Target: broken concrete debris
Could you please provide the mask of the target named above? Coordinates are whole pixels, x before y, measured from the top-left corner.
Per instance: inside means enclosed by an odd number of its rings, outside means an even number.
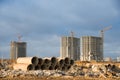
[[[15,66],[20,68],[13,69],[12,69],[8,67],[10,65],[0,64],[1,71],[0,69],[0,78],[4,78],[11,77],[11,78],[18,77],[32,76],[33,77],[59,77],[63,76],[72,77],[76,76],[85,77],[97,78],[101,77],[106,78],[120,78],[120,69],[119,65],[111,64],[101,64],[103,63],[99,64],[89,63],[87,65],[87,63],[83,65],[77,65],[72,63],[73,62],[71,59],[72,62],[68,61],[67,63],[67,60],[70,60],[68,59],[67,58],[65,63],[65,59],[61,59],[61,60],[56,58],[55,60],[55,57],[53,61],[51,61],[51,58],[49,58],[49,60],[48,58],[46,62],[45,59],[40,60],[38,60],[42,62],[38,62],[39,66],[32,64],[32,63],[29,65],[34,65],[34,66],[33,70],[30,66],[31,69],[27,69],[28,64],[24,63],[18,63],[16,65],[18,66]],[[53,68],[54,69],[50,69],[49,64],[48,66],[49,63],[50,61],[50,64],[54,65]],[[66,70],[64,69],[69,68],[64,66],[66,66],[70,66],[70,68]],[[45,69],[42,69],[40,66],[44,65],[43,67],[43,68]],[[22,70],[22,67],[26,67],[25,68],[25,71],[24,68]],[[44,67],[45,66],[47,65],[47,68],[45,68]],[[74,65],[70,65],[71,63]],[[35,69],[36,67],[37,66],[37,69]],[[20,66],[22,64],[21,68]],[[13,67],[15,67],[14,64]],[[46,64],[47,62],[48,64]],[[61,64],[63,65],[60,65]]]
[[[113,69],[113,67],[109,67],[109,65],[101,65],[97,66],[97,70],[95,67],[96,67],[96,65],[92,65],[92,67],[90,68],[85,69],[87,68],[83,66],[79,66],[73,65],[68,71],[54,70],[33,70],[29,71],[19,70],[21,69],[17,70],[6,70],[4,69],[0,70],[0,78],[11,77],[15,77],[30,76],[40,77],[47,76],[52,76],[56,77],[63,76],[75,76],[90,77],[94,77],[96,78],[101,77],[105,78],[112,77],[120,77],[120,72],[118,71],[120,71],[119,67],[118,69],[116,65]],[[96,70],[92,70],[95,68]],[[104,68],[102,67],[105,66]]]

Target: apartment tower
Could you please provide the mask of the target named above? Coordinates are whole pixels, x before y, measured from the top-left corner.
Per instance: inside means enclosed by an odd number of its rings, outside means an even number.
[[[103,60],[103,42],[101,37],[88,36],[84,36],[80,38],[80,46],[81,50],[80,48],[81,52],[81,57],[80,55],[81,61],[88,61],[95,60],[99,61]]]
[[[19,57],[26,57],[26,42],[21,42],[11,41],[10,48],[10,54],[11,60],[14,60],[18,58]]]
[[[61,41],[60,54],[61,59],[62,58],[69,57],[71,59],[76,60],[80,60],[80,39],[75,37],[71,37],[73,36],[69,37],[61,37]]]

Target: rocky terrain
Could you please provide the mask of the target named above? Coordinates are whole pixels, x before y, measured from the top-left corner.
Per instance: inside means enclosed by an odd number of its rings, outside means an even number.
[[[16,70],[15,70],[11,67],[13,66],[7,63],[3,63],[5,64],[0,64],[0,79],[3,80],[23,80],[27,79],[32,80],[41,80],[39,79],[46,80],[62,80],[60,79],[69,80],[96,80],[120,80],[120,67],[119,65],[109,64],[90,64],[90,63],[83,65],[76,65],[74,64],[70,69],[66,71],[58,70],[36,70],[24,71],[20,69]]]

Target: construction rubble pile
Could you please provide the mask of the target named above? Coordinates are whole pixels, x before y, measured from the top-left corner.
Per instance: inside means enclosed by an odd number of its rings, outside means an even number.
[[[13,65],[13,69],[6,67],[3,68],[2,64],[0,64],[0,69],[1,67],[0,74],[0,78],[4,78],[11,77],[11,78],[18,77],[24,77],[28,76],[29,77],[58,77],[69,76],[76,77],[74,76],[84,77],[99,78],[103,77],[101,78],[117,78],[115,79],[119,78],[120,80],[120,65],[117,65],[117,66],[113,64],[90,64],[90,63],[83,65],[76,65],[73,60],[72,60],[68,58],[62,59],[58,59],[54,57],[50,58],[46,58],[42,59],[42,58],[33,57],[28,59],[29,58],[24,59],[22,58],[18,58],[16,62],[17,62],[17,63]],[[4,65],[7,66],[9,65]],[[30,60],[32,61],[29,61]]]
[[[102,64],[100,65],[98,64],[90,64],[89,66],[87,65],[78,66],[76,65],[72,66],[70,70],[66,72],[68,73],[66,74],[69,74],[71,76],[77,76],[92,77],[96,77],[94,78],[101,77],[105,78],[112,77],[116,77],[120,78],[120,68],[114,65],[110,64],[104,64],[106,65]]]

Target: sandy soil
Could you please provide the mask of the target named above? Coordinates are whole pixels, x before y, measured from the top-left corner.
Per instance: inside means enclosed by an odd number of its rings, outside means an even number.
[[[35,77],[29,76],[31,77],[21,77],[9,78],[11,77],[7,78],[0,78],[0,80],[28,80],[26,79],[31,80],[120,80],[120,78],[97,78],[83,77],[74,77],[70,76],[56,77]]]

